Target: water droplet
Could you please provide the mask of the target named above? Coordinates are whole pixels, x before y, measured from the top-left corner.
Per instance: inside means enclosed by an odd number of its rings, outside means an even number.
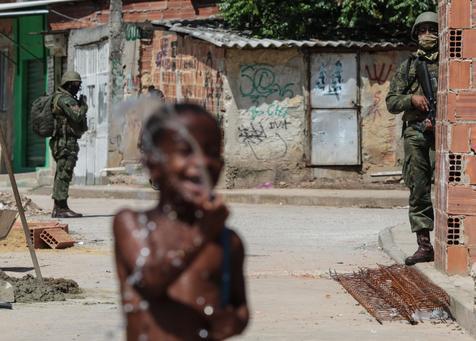
[[[205,298],[201,296],[196,299],[196,303],[199,305],[201,305],[205,304]]]
[[[181,267],[183,263],[182,259],[181,259],[177,257],[178,258],[174,258],[171,263],[173,265],[171,266],[177,267]]]
[[[131,313],[134,309],[132,304],[128,303],[126,303],[125,305],[124,303],[123,309],[125,313]]]
[[[171,212],[172,208],[171,205],[167,204],[165,206],[164,204],[163,211],[164,213],[168,213]]]
[[[148,335],[146,334],[141,334],[140,336],[139,334],[138,341],[147,341],[148,339]]]
[[[208,305],[204,308],[204,311],[205,315],[210,316],[214,313],[214,310],[212,306]]]
[[[203,243],[203,238],[198,236],[193,239],[193,243],[195,247],[200,247]]]
[[[201,329],[199,332],[199,337],[203,339],[207,338],[208,336],[208,331],[205,329]]]
[[[148,309],[149,307],[149,303],[147,301],[143,300],[142,300],[139,305],[140,310],[144,311]]]
[[[155,230],[157,226],[155,222],[151,221],[147,223],[147,228],[149,231],[153,231]]]
[[[176,252],[174,250],[170,250],[171,251],[168,251],[166,256],[168,257],[166,258],[172,259],[176,257]]]
[[[171,220],[176,220],[177,218],[177,213],[174,211],[172,211],[168,213],[168,218]]]
[[[195,216],[198,220],[199,219],[203,218],[203,211],[201,210],[196,210],[195,212]]]
[[[140,268],[141,268],[145,265],[146,261],[146,260],[143,256],[139,256],[136,261],[136,266]]]
[[[140,214],[138,219],[139,223],[143,226],[146,225],[147,221],[148,221],[147,217],[145,213],[141,214]]]
[[[142,257],[148,257],[150,254],[150,249],[147,247],[143,247],[145,248],[142,248],[140,252]]]
[[[135,230],[132,232],[132,236],[136,239],[139,239],[141,235],[141,231],[139,230]]]

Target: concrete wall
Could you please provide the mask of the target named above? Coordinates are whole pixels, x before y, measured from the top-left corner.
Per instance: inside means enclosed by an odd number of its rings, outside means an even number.
[[[362,131],[361,135],[362,147],[362,169],[363,173],[370,173],[398,168],[402,165],[403,151],[403,139],[401,139],[401,134],[402,124],[401,115],[393,115],[388,112],[386,108],[385,98],[388,92],[390,82],[401,62],[407,59],[410,53],[409,51],[390,51],[386,52],[365,52],[361,54],[360,61],[361,89],[361,113]]]
[[[311,171],[305,168],[304,154],[307,138],[306,130],[307,124],[305,92],[307,81],[305,57],[296,49],[276,50],[269,49],[257,50],[227,50],[226,61],[224,134],[225,136],[225,179],[227,187],[253,187],[265,182],[292,182],[307,178]]]

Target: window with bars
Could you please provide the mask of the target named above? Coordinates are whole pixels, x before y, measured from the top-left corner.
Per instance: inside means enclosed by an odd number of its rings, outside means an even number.
[[[7,111],[7,82],[8,74],[7,76],[8,70],[8,50],[6,49],[0,49],[0,111]]]

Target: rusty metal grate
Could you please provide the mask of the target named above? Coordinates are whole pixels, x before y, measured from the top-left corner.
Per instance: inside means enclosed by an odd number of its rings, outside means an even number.
[[[425,319],[434,319],[445,320],[451,317],[449,309],[449,298],[445,292],[422,276],[413,268],[402,265],[383,266],[379,265],[377,269],[361,269],[357,272],[349,274],[338,274],[334,271],[331,275],[339,283],[380,323],[384,321],[405,320],[413,324]]]

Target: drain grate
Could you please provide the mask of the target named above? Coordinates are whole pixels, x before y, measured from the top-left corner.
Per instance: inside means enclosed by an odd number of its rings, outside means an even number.
[[[450,317],[449,306],[449,298],[445,292],[422,276],[413,268],[402,265],[380,266],[376,269],[362,269],[351,274],[343,274],[331,273],[332,277],[337,281],[380,323],[384,321],[405,320],[413,324],[424,319],[435,319],[444,320]]]

